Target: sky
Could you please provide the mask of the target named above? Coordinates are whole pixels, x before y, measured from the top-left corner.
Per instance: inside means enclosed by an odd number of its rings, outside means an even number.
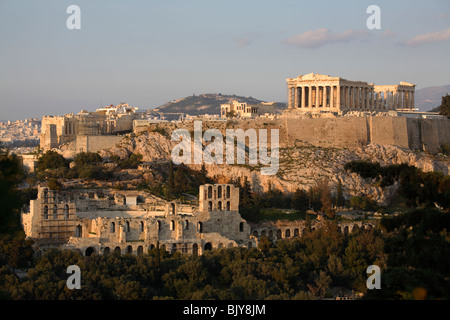
[[[158,1],[92,0],[88,1],[74,0],[0,0],[0,120],[12,120],[80,112],[83,108],[92,111],[101,106],[126,102],[142,110],[158,107],[166,102],[195,94],[210,93],[233,94],[252,97],[267,101],[287,101],[286,79],[313,72],[376,84],[397,84],[402,81],[418,84],[416,89],[450,84],[450,0],[370,0],[325,1],[277,0],[162,0]],[[80,29],[69,29],[66,21],[73,22],[72,11],[66,12],[70,4],[80,7]],[[380,9],[379,29],[369,29],[366,22],[373,17],[373,11],[367,12],[369,5],[377,5]]]

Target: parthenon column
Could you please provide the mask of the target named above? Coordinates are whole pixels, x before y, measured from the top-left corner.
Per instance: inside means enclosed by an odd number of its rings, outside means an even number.
[[[305,88],[303,85],[301,88],[302,92],[301,90],[301,108],[305,108]]]
[[[325,84],[323,87],[322,107],[324,107],[324,109],[327,105],[327,87]]]
[[[298,88],[296,85],[294,88],[294,109],[297,109],[298,107]]]
[[[339,109],[341,109],[341,95],[342,91],[341,93],[342,87],[339,85],[338,84],[336,88],[337,90],[336,107]]]
[[[316,90],[315,88],[315,98],[316,102],[315,103],[315,107],[318,108],[319,106],[319,86],[315,86]]]
[[[292,109],[292,87],[288,87],[288,109]]]
[[[310,84],[308,87],[308,107],[311,108],[312,106],[312,87]]]
[[[330,108],[333,108],[334,106],[334,85],[331,85],[330,88]]]

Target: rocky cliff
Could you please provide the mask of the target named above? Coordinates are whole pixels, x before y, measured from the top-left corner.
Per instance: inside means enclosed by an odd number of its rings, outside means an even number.
[[[413,165],[425,171],[438,171],[448,174],[450,167],[450,158],[443,155],[431,155],[425,152],[413,151],[394,146],[370,144],[366,146],[351,149],[343,148],[329,148],[313,146],[303,143],[297,143],[292,147],[285,147],[280,149],[279,169],[277,174],[269,176],[261,175],[260,166],[240,165],[207,165],[208,176],[224,183],[233,179],[246,177],[250,181],[255,192],[262,192],[267,191],[270,185],[274,188],[287,192],[293,192],[298,188],[307,190],[323,178],[328,179],[331,190],[335,190],[339,179],[342,183],[345,198],[357,195],[364,195],[368,196],[380,204],[387,205],[396,191],[396,184],[384,190],[374,182],[363,179],[358,174],[346,172],[343,166],[348,162],[354,160],[366,160],[380,163],[384,165],[405,163],[409,165]],[[155,163],[168,162],[171,158],[171,152],[175,144],[166,136],[156,132],[151,132],[132,137],[128,137],[115,147],[101,152],[102,157],[114,155],[124,158],[133,153],[141,154],[144,162]],[[200,165],[188,165],[195,170],[200,170]]]

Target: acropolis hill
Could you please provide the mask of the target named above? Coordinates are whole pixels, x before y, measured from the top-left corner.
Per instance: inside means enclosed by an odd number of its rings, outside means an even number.
[[[414,113],[414,98],[415,84],[403,82],[397,85],[376,85],[362,81],[353,81],[337,77],[311,73],[305,75],[287,79],[288,95],[288,107],[281,115],[273,112],[263,115],[259,113],[243,113],[246,117],[236,117],[232,118],[235,128],[265,128],[270,122],[270,127],[279,129],[281,146],[292,146],[299,141],[318,146],[348,148],[364,146],[369,144],[390,145],[435,153],[450,146],[450,120],[436,114]],[[44,117],[42,121],[41,138],[41,149],[46,150],[62,147],[68,154],[89,151],[95,152],[112,147],[121,140],[121,134],[132,132],[139,133],[158,126],[167,127],[165,123],[156,124],[146,119],[145,114],[125,104],[98,109],[94,112],[83,111],[76,115],[68,115],[56,117]],[[219,117],[206,116],[200,118],[208,128],[224,128],[225,122],[230,119],[225,113]],[[190,126],[191,121],[185,121],[181,126]]]

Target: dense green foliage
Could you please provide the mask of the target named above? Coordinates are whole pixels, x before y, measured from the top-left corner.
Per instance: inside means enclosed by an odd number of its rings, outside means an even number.
[[[61,155],[54,151],[48,151],[39,157],[36,172],[37,170],[37,178],[41,180],[47,180],[52,181],[52,179],[83,179],[89,180],[98,179],[107,179],[113,175],[102,166],[102,159],[98,153],[85,152],[78,153],[73,159],[74,167],[69,167],[70,161],[66,159]],[[53,180],[53,185],[52,189],[58,188],[56,180]]]
[[[393,217],[383,219],[381,224],[388,233],[385,241],[384,252],[388,255],[387,266],[382,272],[381,282],[383,290],[375,290],[368,293],[367,298],[388,299],[450,299],[450,214],[435,209],[418,209]]]
[[[391,185],[396,181],[400,183],[399,194],[405,198],[407,203],[410,207],[425,206],[430,207],[441,206],[445,210],[449,210],[450,206],[450,176],[437,172],[425,172],[415,167],[404,164],[396,165],[391,165],[382,167],[379,163],[374,163],[363,161],[353,161],[346,164],[344,168],[349,171],[356,172],[364,178],[374,179],[379,182],[381,187],[385,187]]]
[[[136,169],[142,162],[142,158],[144,157],[140,154],[132,154],[127,157],[128,158],[122,159],[116,155],[110,157],[110,158],[114,163],[118,165],[119,168],[124,169]]]
[[[154,248],[147,254],[140,256],[127,255],[123,256],[110,255],[85,257],[76,252],[53,250],[47,252],[28,270],[27,277],[20,279],[3,267],[0,279],[0,288],[5,296],[14,299],[157,299],[165,298],[184,299],[310,299],[330,296],[330,288],[336,286],[365,292],[365,270],[367,266],[374,263],[382,265],[385,258],[381,252],[383,242],[377,230],[361,231],[347,236],[339,233],[335,225],[331,223],[326,227],[307,234],[301,238],[277,241],[274,245],[267,238],[263,238],[259,249],[229,248],[210,251],[199,257],[170,254],[161,251],[158,259],[158,251]],[[66,268],[73,263],[81,268],[81,290],[68,290],[66,286],[67,275]]]
[[[439,107],[439,113],[448,117],[449,119],[450,117],[450,95],[448,94],[444,95],[446,96],[442,96],[442,101],[440,106]]]
[[[250,183],[245,177],[244,180],[237,179],[234,183],[239,188],[240,194],[239,210],[243,218],[252,222],[258,222],[267,218],[267,209],[279,208],[295,210],[299,214],[304,217],[307,210],[312,210],[318,212],[322,212],[332,219],[334,218],[334,207],[338,206],[342,206],[345,201],[342,196],[342,188],[340,193],[341,198],[331,196],[331,193],[326,180],[321,180],[307,191],[298,188],[294,193],[284,193],[279,190],[273,188],[269,184],[269,190],[264,193],[256,193],[252,192]]]
[[[5,233],[13,233],[19,230],[20,223],[19,212],[26,195],[16,188],[21,181],[24,175],[22,168],[21,162],[17,156],[6,150],[0,148],[0,226],[0,234]]]

